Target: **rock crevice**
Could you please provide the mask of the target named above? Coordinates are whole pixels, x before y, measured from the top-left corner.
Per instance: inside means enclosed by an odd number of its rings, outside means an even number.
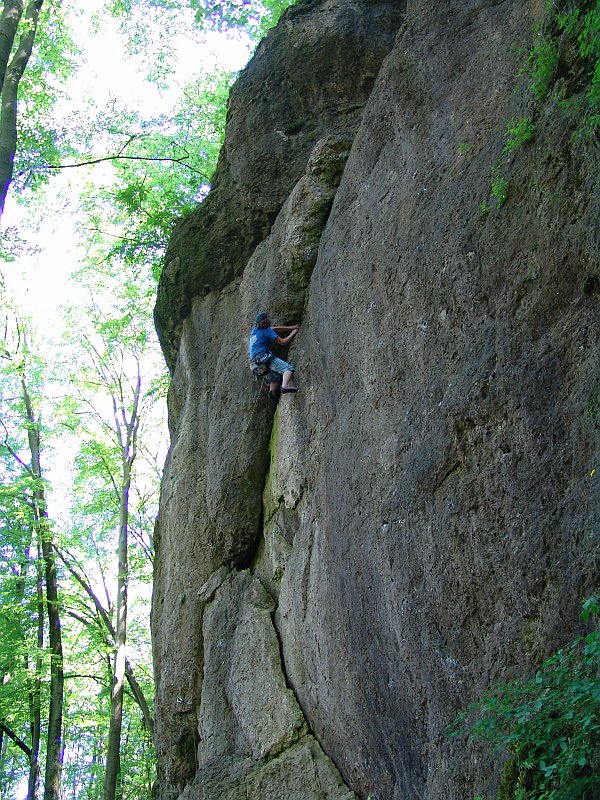
[[[278,764],[285,764],[287,782],[299,784],[298,795],[308,800],[349,800],[353,795],[343,785],[338,772],[308,731],[307,723],[285,678],[279,642],[273,620],[276,604],[261,582],[248,571],[225,573],[222,568],[214,574],[206,585],[205,595],[210,597],[203,614],[204,654],[204,670],[202,699],[198,713],[198,770],[195,781],[183,795],[193,799],[216,796],[205,792],[212,780],[219,797],[245,796],[257,782],[264,780],[263,775],[275,772],[281,779]],[[252,797],[276,796],[277,786],[273,785],[263,794]],[[313,766],[307,773],[307,757]]]

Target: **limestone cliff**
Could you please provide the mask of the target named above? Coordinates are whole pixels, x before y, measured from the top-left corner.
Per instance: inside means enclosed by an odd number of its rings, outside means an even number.
[[[376,797],[380,800],[463,800],[494,789],[501,766],[486,752],[446,736],[444,726],[489,684],[523,672],[576,631],[579,600],[597,580],[600,505],[598,420],[585,410],[600,389],[597,147],[574,135],[574,123],[554,102],[535,102],[519,69],[544,5],[536,0],[445,0],[439,3],[363,0],[300,0],[263,42],[231,94],[226,140],[212,192],[195,213],[178,225],[169,247],[155,317],[172,376],[170,399],[171,448],[165,469],[157,527],[153,625],[160,796],[187,800]],[[247,334],[256,311],[267,308],[277,323],[302,322],[289,357],[298,365],[299,395],[283,397],[275,413],[252,383],[246,357]],[[534,140],[504,155],[506,122],[523,117],[535,124]],[[500,206],[490,192],[494,175],[508,181],[508,196]],[[572,94],[582,90],[565,62],[559,76]]]

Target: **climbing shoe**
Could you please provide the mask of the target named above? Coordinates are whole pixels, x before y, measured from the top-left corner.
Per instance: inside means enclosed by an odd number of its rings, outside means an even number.
[[[281,389],[281,393],[294,393],[298,391],[298,387],[282,387]]]

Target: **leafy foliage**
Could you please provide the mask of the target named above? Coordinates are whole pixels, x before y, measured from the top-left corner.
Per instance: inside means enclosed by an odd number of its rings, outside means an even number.
[[[4,346],[5,358],[0,358],[0,617],[3,634],[0,643],[0,718],[27,746],[31,746],[31,710],[33,701],[47,714],[50,671],[46,630],[42,643],[38,641],[39,622],[46,624],[38,595],[38,559],[31,499],[37,483],[27,465],[27,432],[19,381],[25,367],[36,407],[43,407],[55,430],[48,431],[36,423],[43,434],[44,460],[52,455],[50,441],[58,443],[64,464],[67,452],[72,452],[72,483],[64,482],[62,517],[54,522],[53,531],[59,554],[60,602],[65,658],[64,756],[62,798],[98,797],[102,786],[112,679],[111,658],[114,647],[109,627],[115,623],[115,535],[119,520],[119,497],[122,463],[111,391],[125,404],[131,400],[131,369],[136,382],[136,360],[143,359],[145,391],[135,481],[130,491],[131,575],[131,623],[128,634],[128,660],[146,697],[152,698],[148,609],[152,546],[159,469],[154,449],[163,443],[153,432],[159,431],[164,399],[164,366],[150,329],[154,283],[148,268],[126,271],[118,258],[82,263],[79,282],[84,299],[71,314],[65,311],[64,322],[70,327],[60,354],[53,352],[54,375],[30,335],[18,337],[25,326],[17,326],[11,337],[20,341],[19,348]],[[151,731],[131,689],[126,689],[124,701],[121,796],[148,797],[155,777]],[[5,760],[0,761],[0,783],[8,791],[26,779],[29,767],[26,752],[9,742]],[[6,311],[2,325],[8,338],[12,332],[10,309]],[[98,607],[83,584],[97,594]],[[44,483],[47,494],[52,498],[51,485]]]
[[[505,134],[506,144],[502,151],[507,154],[513,152],[533,139],[535,130],[535,126],[528,117],[522,117],[516,120],[512,120],[507,124]]]
[[[17,199],[24,201],[28,197],[22,193],[25,188],[36,188],[48,182],[51,173],[33,170],[40,162],[54,164],[74,152],[66,130],[53,119],[53,109],[64,91],[66,81],[72,73],[79,52],[62,3],[45,3],[42,8],[33,52],[19,85],[18,141],[14,164],[13,191]]]
[[[39,749],[34,743],[38,730],[42,704],[47,707],[53,679],[50,652],[44,645],[47,629],[44,599],[42,550],[51,538],[51,522],[40,518],[45,509],[44,496],[47,486],[36,469],[32,441],[45,437],[47,432],[39,417],[44,395],[44,363],[38,354],[28,321],[20,318],[5,300],[3,292],[0,314],[5,334],[0,345],[0,551],[2,555],[0,574],[0,628],[3,633],[0,645],[0,721],[9,728],[22,744],[11,751],[9,771],[0,763],[0,783],[15,784],[27,779],[31,766],[36,767]],[[46,595],[50,595],[46,573]]]
[[[528,65],[531,76],[531,90],[537,99],[542,100],[547,97],[556,74],[559,59],[558,46],[555,41],[544,36],[541,29],[537,32],[536,39],[528,57]]]
[[[200,24],[205,25],[212,29],[223,31],[232,28],[243,28],[255,39],[261,38],[278,20],[284,10],[294,4],[297,0],[223,0],[223,2],[214,2],[214,0],[191,0],[192,7],[196,10],[196,18]]]
[[[88,653],[96,652],[95,664],[97,707],[108,708],[108,687],[112,686],[110,666],[118,629],[118,582],[128,582],[129,620],[127,627],[127,656],[147,699],[153,694],[149,655],[148,587],[152,570],[152,527],[157,512],[158,452],[162,444],[160,420],[165,397],[160,390],[164,368],[151,328],[151,306],[155,285],[148,265],[138,265],[127,270],[118,255],[107,256],[101,249],[90,249],[76,278],[85,298],[81,304],[66,311],[66,319],[71,321],[64,339],[63,362],[73,364],[70,402],[63,407],[62,421],[75,435],[72,474],[70,524],[63,541],[63,560],[75,581],[72,606],[83,625],[80,634]],[[147,797],[154,779],[154,757],[148,716],[134,704],[134,695],[126,693],[121,740],[121,793]],[[128,545],[126,573],[122,572],[121,559],[115,560],[115,545],[122,533],[124,506],[127,510]],[[86,757],[90,759],[97,745],[95,732],[90,732]],[[77,606],[78,586],[87,592]],[[106,731],[107,718],[103,717],[98,727]],[[100,752],[105,754],[105,735]],[[96,781],[102,771],[95,769]]]
[[[50,359],[33,347],[27,362],[39,381],[36,399],[53,429],[41,428],[43,453],[68,462],[69,475],[59,489],[45,482],[46,494],[61,510],[52,527],[58,566],[65,681],[62,798],[99,798],[106,752],[114,644],[110,636],[115,623],[115,531],[119,517],[119,483],[123,457],[114,418],[131,400],[131,374],[144,381],[134,481],[130,493],[130,618],[127,647],[128,666],[147,697],[152,697],[148,613],[157,486],[161,466],[156,450],[161,435],[166,375],[152,328],[152,310],[159,268],[174,217],[186,215],[207,194],[223,138],[227,97],[234,76],[221,72],[203,76],[184,86],[175,107],[149,119],[114,102],[98,110],[91,95],[76,106],[63,87],[80,59],[77,19],[88,12],[71,4],[44,3],[34,50],[20,86],[18,147],[12,187],[33,216],[36,201],[43,210],[44,193],[28,191],[45,186],[60,168],[90,161],[111,161],[111,167],[89,167],[82,205],[88,215],[79,227],[85,244],[79,276],[78,301],[63,316],[67,330],[60,353],[52,349]],[[48,625],[40,603],[39,560],[30,500],[36,484],[20,455],[26,451],[28,430],[19,412],[18,373],[13,363],[11,377],[0,375],[0,440],[0,622],[3,632],[0,649],[0,721],[8,722],[24,743],[31,742],[33,706],[47,718],[49,693]],[[116,14],[128,32],[128,48],[148,61],[148,79],[163,90],[173,75],[171,41],[182,32],[179,21],[183,12],[209,30],[234,32],[238,26],[257,38],[294,0],[254,0],[220,3],[185,0],[106,0],[102,8]],[[119,797],[150,797],[154,775],[151,714],[144,710],[131,680],[125,692]],[[9,743],[0,771],[0,799],[6,797],[28,774],[26,751]],[[27,243],[6,231],[0,257],[8,261],[27,253]],[[94,22],[101,32],[105,17],[101,11]],[[161,25],[147,24],[149,12]]]
[[[508,196],[508,189],[509,183],[507,179],[496,169],[492,177],[491,188],[491,194],[496,199],[498,208],[502,207],[506,201]]]
[[[537,29],[534,44],[528,56],[527,67],[531,77],[531,90],[539,101],[548,98],[554,89],[564,108],[576,115],[580,131],[587,136],[592,136],[600,124],[600,0],[560,0],[551,4],[546,21]],[[560,74],[567,76],[560,84],[558,80]]]
[[[490,741],[497,750],[508,750],[511,755],[511,778],[506,798],[512,800],[594,800],[600,793],[600,632],[596,629],[559,650],[546,660],[533,678],[520,680],[494,688],[457,718],[451,735],[463,734],[466,720],[475,716],[469,727],[471,735]],[[600,609],[598,597],[590,597],[583,604],[582,618],[587,622],[597,618]]]
[[[119,259],[127,269],[141,268],[149,262],[157,279],[164,250],[175,219],[190,212],[208,191],[224,135],[226,103],[233,75],[221,72],[208,76],[202,76],[183,89],[181,100],[170,115],[144,121],[134,114],[113,115],[111,137],[114,141],[113,152],[117,153],[110,179],[102,184],[88,183],[81,206],[88,216],[81,226],[88,243],[88,253],[97,259]]]

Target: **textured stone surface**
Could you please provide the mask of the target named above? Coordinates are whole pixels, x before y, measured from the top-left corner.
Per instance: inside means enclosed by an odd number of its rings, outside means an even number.
[[[230,727],[202,722],[216,749],[199,749],[203,766],[184,794],[188,798],[321,797],[313,781],[316,742],[304,737],[273,758],[260,758],[279,737],[258,723],[269,708],[229,679],[237,659],[259,660],[274,614],[287,681],[315,737],[358,797],[385,800],[462,800],[493,795],[498,766],[487,752],[443,732],[455,713],[489,684],[524,672],[578,630],[578,602],[594,585],[598,566],[600,519],[599,436],[586,407],[600,388],[600,334],[597,149],[575,140],[560,111],[550,103],[535,106],[519,73],[519,49],[526,46],[544,4],[448,0],[438,4],[410,2],[405,27],[382,66],[344,168],[349,136],[317,134],[294,181],[283,173],[280,212],[271,229],[228,284],[219,271],[208,293],[181,279],[191,313],[185,319],[171,393],[172,447],[165,473],[158,526],[153,628],[157,681],[157,736],[163,797],[192,781],[203,709],[241,708]],[[267,305],[279,323],[303,321],[290,356],[299,365],[300,394],[282,399],[275,415],[254,396],[245,361],[246,322]],[[502,154],[506,122],[527,115],[536,125],[535,140],[508,156]],[[509,183],[508,202],[498,209],[490,193],[491,176],[498,162]],[[226,607],[231,630],[222,646],[211,632]],[[182,264],[193,256],[176,236],[170,254]],[[211,652],[210,690],[202,687],[205,649]],[[311,2],[302,6],[309,15],[336,4]],[[238,641],[235,620],[255,631]],[[180,334],[176,321],[166,338],[174,344]],[[279,675],[274,662],[265,659],[270,676]],[[265,739],[242,732],[265,729]],[[225,564],[233,571],[210,579]],[[229,127],[240,126],[232,108]]]
[[[194,781],[181,796],[181,800],[251,800],[350,800],[355,800],[356,796],[345,787],[331,761],[324,755],[322,750],[312,736],[306,736],[278,756],[268,761],[258,762],[250,758],[226,757],[200,768]]]
[[[240,275],[255,247],[264,240],[291,190],[303,174],[314,143],[325,136],[339,136],[352,139],[382,60],[391,48],[406,5],[406,0],[300,0],[268,35],[232,90],[228,114],[227,135],[209,197],[197,211],[178,224],[169,246],[158,295],[155,317],[159,334],[168,363],[173,369],[184,322],[194,297],[225,287],[236,275]]]
[[[276,605],[260,582],[246,570],[233,575],[217,590],[215,598],[205,611],[203,629],[205,645],[204,678],[199,720],[199,739],[198,758],[200,768],[229,755],[249,756],[258,760],[278,754],[306,733],[306,723],[292,692],[287,688],[281,666],[279,643],[271,618]]]
[[[302,329],[303,367],[307,387],[291,414],[278,419],[277,483],[272,490],[297,515],[298,531],[281,586],[280,620],[286,669],[318,737],[353,789],[383,797],[465,798],[490,792],[494,779],[489,763],[443,734],[455,710],[493,681],[510,677],[573,633],[580,596],[592,590],[598,555],[599,487],[589,472],[598,458],[598,438],[584,408],[599,378],[599,304],[585,292],[586,275],[597,274],[598,249],[591,149],[577,148],[555,118],[538,117],[536,142],[504,164],[510,182],[508,203],[482,219],[478,204],[490,200],[490,175],[502,149],[505,120],[532,112],[513,85],[518,66],[510,61],[510,44],[528,32],[527,4],[444,3],[416,18],[384,65],[345,172],[320,249]],[[471,145],[468,158],[458,154],[462,142]],[[298,505],[292,489],[306,486]],[[288,454],[299,452],[303,458],[291,464]]]
[[[290,800],[351,800],[355,797],[344,785],[339,773],[312,736],[307,734],[307,724],[292,691],[287,686],[282,667],[280,646],[272,618],[276,604],[259,580],[248,571],[230,573],[223,567],[213,573],[204,585],[202,595],[207,603],[203,618],[204,654],[204,675],[201,704],[198,715],[198,769],[195,779],[180,797],[190,800],[247,800],[269,800],[284,797]]]
[[[222,287],[216,273],[212,290],[189,300],[192,309],[181,328],[178,355],[169,393],[171,444],[163,478],[159,516],[155,534],[156,558],[152,620],[156,690],[156,723],[160,781],[171,793],[181,791],[196,771],[194,754],[203,665],[201,622],[205,599],[199,587],[222,565],[244,566],[253,555],[261,528],[262,513],[261,498],[269,459],[268,444],[274,409],[258,395],[248,376],[247,347],[248,328],[258,309],[267,305],[279,325],[297,321],[302,314],[307,286],[317,258],[319,243],[348,154],[350,118],[355,131],[359,121],[356,106],[342,126],[331,124],[332,129],[345,131],[317,138],[305,156],[302,174],[291,188],[270,232],[248,261],[243,276]],[[388,26],[397,24],[396,4],[364,2],[364,12],[369,20],[380,6],[389,11]],[[359,37],[366,30],[359,3],[351,3]],[[330,11],[336,17],[341,13],[339,4],[324,3],[319,17],[323,23]],[[300,47],[305,33],[303,26],[294,42]],[[308,22],[316,4],[306,3]],[[257,181],[261,180],[259,163],[254,174]],[[180,257],[195,257],[195,248]],[[179,641],[175,652],[172,648],[173,636]],[[390,31],[383,39],[391,45]],[[314,20],[307,29],[314,34]],[[376,48],[382,58],[381,41]],[[219,251],[230,246],[227,239]]]

